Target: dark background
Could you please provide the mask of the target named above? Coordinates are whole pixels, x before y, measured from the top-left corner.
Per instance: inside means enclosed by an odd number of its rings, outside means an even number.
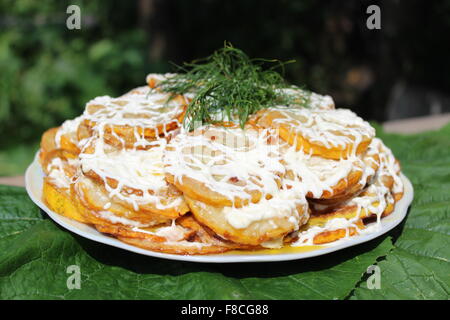
[[[208,55],[227,40],[253,57],[276,58],[283,60],[295,59],[297,63],[286,66],[286,78],[291,82],[318,92],[332,95],[338,107],[351,108],[364,118],[381,122],[393,119],[450,112],[450,1],[375,1],[249,0],[245,1],[193,0],[88,1],[28,0],[0,0],[0,175],[19,174],[31,160],[43,131],[81,113],[87,101],[98,95],[118,95],[136,86],[143,85],[146,73],[172,71],[169,61],[179,63]],[[71,3],[81,7],[81,30],[67,30],[66,25],[66,9]],[[381,7],[381,30],[370,30],[366,27],[367,7],[375,3]]]

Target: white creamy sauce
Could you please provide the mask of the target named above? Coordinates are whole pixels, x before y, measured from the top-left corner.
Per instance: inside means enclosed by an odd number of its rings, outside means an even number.
[[[298,239],[292,246],[313,245],[314,237],[322,232],[342,229],[346,230],[346,235],[345,239],[350,236],[349,231],[350,228],[355,228],[358,234],[368,234],[380,230],[381,226],[381,216],[388,206],[395,203],[391,190],[383,184],[382,177],[386,174],[391,175],[394,179],[394,185],[392,192],[402,192],[403,188],[403,184],[399,173],[399,169],[394,157],[392,156],[392,152],[382,143],[380,139],[375,138],[371,145],[379,151],[380,158],[380,166],[373,180],[371,185],[367,187],[363,194],[350,200],[344,205],[349,206],[356,206],[357,212],[355,216],[351,219],[337,218],[332,219],[326,222],[325,226],[314,226],[303,232],[299,232]],[[376,221],[367,227],[361,229],[356,223],[361,219],[361,213],[363,209],[368,211],[376,216]],[[328,245],[335,245],[341,242],[341,240],[334,242]],[[320,205],[315,208],[319,209]]]
[[[327,95],[322,95],[312,92],[307,91],[295,86],[290,87],[292,88],[286,88],[281,90],[282,93],[289,95],[296,99],[301,100],[299,101],[303,102],[298,105],[302,107],[304,103],[310,108],[314,109],[331,110],[335,108],[334,102],[331,96]],[[291,107],[296,107],[295,101]]]
[[[139,227],[146,227],[147,225],[134,220],[129,219],[115,215],[114,213],[106,210],[102,211],[97,212],[97,214],[102,218],[109,221],[113,224],[121,224],[126,226]]]
[[[112,98],[108,96],[98,97],[87,103],[83,118],[96,122],[94,127],[95,133],[91,138],[84,142],[82,150],[79,156],[83,173],[91,170],[103,179],[105,187],[111,197],[117,197],[133,205],[134,210],[139,210],[139,206],[145,204],[152,204],[161,210],[180,205],[183,200],[180,196],[166,201],[168,184],[165,180],[162,158],[167,141],[163,137],[152,142],[145,138],[141,129],[154,129],[159,134],[167,135],[166,125],[170,123],[178,123],[177,117],[182,111],[185,100],[177,101],[173,100],[167,101],[169,94],[155,92],[146,87],[140,87],[118,98]],[[113,150],[104,141],[105,128],[112,125],[128,126],[132,128],[135,141],[131,149],[124,148]],[[127,194],[121,190],[125,187],[141,190],[141,195],[133,194]],[[116,188],[112,188],[107,182],[107,178],[116,180],[118,184]],[[111,134],[125,146],[124,139],[111,130]],[[94,153],[85,152],[86,148],[94,144]],[[162,126],[162,132],[158,132],[158,126]]]
[[[55,142],[57,147],[61,147],[61,137],[67,135],[73,138],[81,121],[88,120],[95,123],[93,136],[81,141],[71,141],[81,149],[79,159],[68,159],[66,164],[59,158],[53,159],[49,166],[49,177],[59,187],[68,189],[73,181],[64,171],[64,164],[82,169],[78,173],[93,171],[102,179],[110,198],[116,197],[129,203],[138,211],[141,204],[153,204],[159,209],[165,209],[180,205],[183,201],[182,196],[174,197],[169,202],[166,193],[168,185],[165,179],[166,172],[173,175],[177,181],[182,182],[183,177],[189,177],[233,201],[237,198],[250,199],[250,191],[262,192],[261,201],[240,207],[224,206],[223,211],[229,224],[238,229],[246,228],[255,222],[265,220],[277,227],[271,218],[284,217],[298,229],[310,216],[305,194],[311,193],[314,198],[320,198],[326,190],[331,192],[341,179],[346,179],[352,171],[363,171],[359,182],[363,187],[371,177],[371,184],[362,195],[349,200],[346,205],[357,206],[357,215],[351,219],[336,218],[329,221],[322,227],[316,226],[299,233],[299,239],[292,246],[312,245],[316,235],[325,231],[345,229],[348,237],[350,228],[355,228],[359,234],[374,232],[381,227],[380,217],[388,205],[395,202],[390,191],[382,182],[382,176],[391,176],[394,181],[392,193],[402,193],[404,185],[399,175],[400,169],[391,151],[377,138],[373,139],[364,158],[355,155],[358,145],[364,140],[373,138],[376,132],[368,123],[347,109],[335,109],[332,97],[307,92],[295,87],[283,89],[284,93],[308,100],[311,109],[277,107],[285,117],[275,120],[273,124],[296,121],[294,130],[312,143],[318,143],[328,148],[352,146],[346,159],[330,160],[308,154],[291,146],[268,143],[268,136],[276,136],[276,131],[272,129],[261,130],[204,126],[196,129],[204,134],[187,133],[182,127],[168,144],[165,137],[152,142],[143,136],[144,129],[153,129],[160,135],[167,136],[167,125],[175,123],[180,126],[177,119],[195,93],[189,93],[180,98],[167,101],[169,94],[152,91],[148,86],[137,88],[118,98],[102,96],[89,101],[82,116],[64,122],[56,133]],[[148,226],[139,222],[118,216],[107,210],[112,206],[109,201],[98,214],[112,223],[130,226],[132,230],[156,235],[166,238],[168,244],[202,247],[209,245],[185,240],[186,229],[174,223],[170,226],[159,228],[152,232],[140,228]],[[133,129],[135,141],[132,149],[114,150],[104,142],[105,129],[112,126],[124,126]],[[377,222],[362,230],[356,225],[364,208],[377,216]],[[164,81],[175,74],[148,74],[147,80]],[[263,247],[278,248],[283,245],[283,239],[279,238],[263,243]],[[295,176],[293,181],[280,178],[290,169]],[[108,184],[107,179],[115,179],[118,184],[115,189]],[[124,139],[111,129],[111,134],[125,145]],[[141,195],[124,191],[126,187],[141,191]],[[223,113],[211,115],[219,120],[223,120]],[[377,154],[381,160],[379,164],[372,156]],[[303,207],[303,214],[299,215],[297,207]],[[233,114],[231,121],[237,122],[237,117]]]
[[[188,101],[184,100],[182,105],[178,100],[174,100],[167,101],[170,95],[165,93],[159,93],[155,92],[150,94],[143,92],[142,93],[130,94],[118,98],[114,98],[107,96],[100,96],[88,102],[83,117],[86,119],[105,125],[117,125],[155,129],[158,125],[162,125],[176,121],[176,117],[182,113],[184,104]]]
[[[180,205],[183,200],[180,196],[167,202],[167,195],[157,195],[167,190],[168,185],[164,178],[164,172],[162,160],[166,140],[148,141],[137,128],[149,128],[157,130],[157,126],[162,126],[162,132],[156,132],[167,134],[165,126],[170,123],[178,123],[176,117],[182,112],[185,100],[181,99],[165,103],[169,95],[150,91],[149,86],[137,88],[118,98],[113,98],[106,96],[96,98],[87,103],[85,111],[83,115],[72,120],[65,121],[56,133],[55,142],[59,148],[62,135],[75,134],[81,122],[87,119],[95,122],[94,133],[91,137],[78,142],[73,141],[82,150],[77,160],[68,159],[69,165],[79,166],[85,172],[92,170],[103,179],[105,187],[111,198],[116,197],[132,204],[135,210],[139,210],[139,205],[151,203],[161,210]],[[112,125],[121,125],[134,127],[134,136],[136,141],[133,148],[110,151],[111,147],[104,142],[104,128]],[[58,186],[68,188],[72,182],[65,174],[60,159],[54,159],[49,176]],[[114,218],[123,219],[107,211],[112,204],[106,204],[102,214],[112,222]],[[143,191],[141,195],[127,194],[121,190],[126,186]],[[112,188],[107,182],[108,178],[115,179],[118,183],[117,188]],[[86,148],[95,144],[94,152],[90,154],[85,152]],[[123,139],[113,131],[111,133],[115,138],[124,143]],[[134,225],[133,221],[126,219],[121,222],[127,225]],[[150,147],[148,151],[138,150],[139,147]]]
[[[165,141],[163,138],[158,145],[148,150],[138,150],[134,149],[130,150],[123,149],[108,153],[103,152],[99,149],[94,154],[88,154],[84,153],[80,154],[80,161],[82,169],[85,172],[92,170],[103,178],[109,177],[118,180],[123,184],[134,188],[143,190],[150,189],[156,191],[167,187],[164,177],[164,173],[162,160],[163,152],[165,145]],[[97,140],[97,147],[102,144]]]
[[[301,190],[293,188],[289,189],[282,189],[270,199],[263,198],[257,203],[251,203],[248,205],[240,208],[232,207],[224,207],[223,210],[228,223],[237,229],[247,228],[250,224],[257,221],[268,220],[272,218],[281,217],[279,218],[287,217],[298,228],[300,224],[300,220],[305,221],[305,216],[308,216],[307,204]],[[303,208],[303,215],[300,217],[297,211],[298,206]],[[278,227],[275,224],[274,227]]]
[[[268,241],[266,241],[262,243],[261,244],[262,247],[270,249],[278,249],[283,247],[284,243],[283,241],[283,237],[281,237]]]
[[[151,73],[146,76],[146,82],[149,83],[150,83],[150,80],[155,80],[158,82],[160,82],[168,79],[172,77],[176,76],[176,73],[167,73],[163,74]]]
[[[285,173],[285,168],[280,162],[280,155],[277,150],[267,144],[267,135],[269,131],[265,130],[261,132],[251,129],[247,130],[216,127],[203,127],[198,130],[205,130],[205,134],[194,135],[182,132],[170,141],[169,147],[166,151],[164,159],[166,172],[171,174],[180,182],[186,176],[205,184],[208,188],[225,196],[232,201],[237,197],[249,200],[250,196],[246,190],[256,190],[265,195],[278,193],[279,188],[276,182],[280,179],[278,175]],[[244,182],[242,186],[229,181]]]
[[[79,153],[81,167],[84,173],[91,170],[101,177],[104,182],[104,185],[110,197],[117,197],[133,205],[133,207],[137,212],[139,209],[139,205],[148,204],[153,204],[159,209],[165,209],[180,205],[183,201],[181,197],[173,198],[170,202],[165,194],[168,188],[168,184],[165,179],[162,159],[164,150],[166,143],[166,139],[159,139],[153,142],[146,142],[152,146],[149,150],[130,149],[121,149],[108,152],[109,147],[104,143],[102,138],[94,139],[90,141],[95,145],[94,153]],[[123,190],[124,186],[142,191],[140,195],[132,193],[126,194]],[[116,180],[118,184],[116,188],[111,187],[108,183],[108,178]],[[167,201],[164,205],[163,201]]]
[[[298,133],[312,143],[317,143],[322,145],[328,149],[338,147],[343,149],[350,145],[353,147],[349,151],[349,155],[355,155],[358,145],[365,139],[372,139],[375,135],[375,129],[367,122],[348,109],[344,109],[326,110],[301,108],[297,109],[285,109],[281,108],[279,109],[284,117],[279,119],[274,120],[274,125],[288,122],[292,126],[292,130]]]
[[[52,160],[47,167],[47,169],[49,172],[48,176],[51,180],[58,188],[65,189],[69,188],[71,183],[71,179],[67,176],[63,168],[63,163],[62,159],[58,158],[57,158],[52,159]]]
[[[380,157],[381,167],[381,174],[392,176],[394,180],[393,192],[398,193],[403,192],[403,183],[399,174],[400,172],[400,167],[393,154],[391,150],[387,147],[384,144],[379,138],[374,138],[374,144],[378,146],[380,153],[379,152]]]
[[[166,226],[155,229],[155,231],[150,231],[138,228],[139,227],[135,227],[131,230],[138,232],[140,232],[156,236],[163,237],[169,242],[175,242],[183,240],[185,238],[187,230],[184,228],[180,226],[175,224],[175,220],[173,220],[171,225],[170,226]]]
[[[313,156],[306,154],[301,150],[297,151],[295,146],[288,146],[286,145],[281,148],[283,151],[283,159],[286,163],[286,168],[292,171],[302,183],[305,193],[311,193],[314,198],[320,198],[326,190],[327,191],[332,192],[333,187],[337,185],[342,179],[346,179],[352,171],[357,170],[361,171],[364,166],[361,159],[355,156],[347,159],[335,160],[327,159],[317,156]]]
[[[187,230],[180,226],[173,224],[171,226],[158,228],[154,232],[146,230],[136,227],[132,228],[132,231],[145,233],[148,234],[165,238],[164,244],[181,246],[192,247],[200,248],[210,246],[210,244],[184,240]]]
[[[57,131],[55,137],[55,143],[58,149],[61,147],[61,137],[64,135],[72,134],[76,132],[79,125],[83,119],[83,118],[84,117],[80,116],[71,120],[67,120],[63,122],[63,123]],[[76,144],[76,141],[70,141],[75,144]]]

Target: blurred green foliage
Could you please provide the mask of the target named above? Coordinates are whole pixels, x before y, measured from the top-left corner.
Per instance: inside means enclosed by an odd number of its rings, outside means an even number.
[[[136,5],[125,2],[105,3],[97,1],[19,0],[0,1],[1,20],[0,47],[0,143],[0,174],[17,173],[22,172],[25,161],[36,151],[35,147],[27,153],[24,148],[16,148],[17,142],[26,143],[35,143],[45,129],[58,125],[66,119],[72,118],[81,113],[87,101],[98,95],[116,95],[130,88],[144,83],[146,64],[145,60],[146,34],[136,26]],[[80,5],[82,16],[82,30],[67,30],[66,25],[66,8],[71,4]]]
[[[0,176],[21,175],[33,159],[34,153],[38,150],[39,146],[38,141],[33,143],[22,143],[10,146],[7,148],[0,151]]]
[[[98,95],[117,94],[123,88],[143,83],[145,61],[145,37],[141,29],[123,28],[108,19],[108,11],[114,6],[102,6],[100,2],[88,1],[66,1],[48,0],[40,1],[20,0],[0,2],[0,12],[6,13],[0,36],[0,83],[1,88],[0,103],[0,136],[13,136],[14,139],[2,139],[1,148],[10,141],[29,141],[40,135],[42,131],[80,113],[87,101]],[[66,9],[69,4],[78,4],[82,12],[82,23],[90,17],[93,21],[93,26],[82,26],[82,30],[67,30],[66,25]],[[135,11],[135,7],[125,6],[120,9],[126,18],[127,11]]]
[[[427,2],[419,0],[380,1],[374,0],[347,1],[283,0],[276,1],[268,0],[227,1],[215,0],[138,0],[134,1],[64,0],[0,0],[0,175],[19,174],[32,158],[38,141],[43,131],[81,113],[86,102],[98,95],[118,95],[144,83],[144,77],[149,72],[163,72],[171,70],[169,61],[180,63],[208,55],[227,40],[253,57],[276,58],[283,60],[295,59],[297,63],[287,65],[285,75],[289,81],[321,93],[331,94],[339,107],[349,107],[365,118],[380,121],[385,120],[387,103],[395,85],[401,82],[411,83],[429,91],[448,92],[450,87],[450,65],[448,45],[445,37],[450,31],[450,0]],[[366,8],[372,4],[380,4],[382,15],[382,30],[368,30],[366,26]],[[72,4],[79,5],[81,12],[81,30],[66,29],[67,7]]]

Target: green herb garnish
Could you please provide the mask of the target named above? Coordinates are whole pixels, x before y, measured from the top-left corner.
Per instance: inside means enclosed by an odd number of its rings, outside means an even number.
[[[188,107],[184,124],[186,128],[193,129],[194,123],[212,123],[224,121],[238,121],[242,128],[250,115],[261,109],[281,105],[290,105],[293,101],[293,97],[284,93],[282,89],[289,86],[280,74],[275,69],[283,69],[284,65],[294,61],[282,62],[278,60],[256,59],[250,59],[242,50],[235,48],[230,43],[225,43],[224,47],[216,51],[211,55],[205,58],[196,60],[178,67],[180,73],[175,76],[161,82],[157,87],[160,91],[176,94],[193,93],[193,98]],[[267,64],[271,64],[270,68],[264,68]]]

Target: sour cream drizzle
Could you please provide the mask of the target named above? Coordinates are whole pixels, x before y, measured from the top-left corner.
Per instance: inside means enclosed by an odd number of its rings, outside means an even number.
[[[312,92],[307,91],[293,85],[292,87],[279,90],[283,93],[289,95],[294,99],[294,103],[289,107],[292,108],[299,107],[303,107],[306,102],[307,107],[313,109],[331,110],[335,108],[334,102],[331,96],[327,95],[322,95]]]
[[[366,185],[369,177],[373,177],[372,183],[361,196],[352,199],[344,205],[357,205],[357,215],[351,219],[332,219],[321,227],[314,227],[299,233],[299,240],[292,246],[313,244],[314,237],[323,231],[346,229],[348,238],[350,227],[355,227],[359,234],[373,232],[379,228],[381,216],[388,205],[394,203],[392,193],[403,193],[403,184],[399,175],[400,169],[390,149],[374,136],[376,131],[365,121],[349,110],[335,108],[331,97],[311,93],[308,97],[311,109],[277,107],[285,117],[274,120],[274,125],[294,121],[293,129],[311,142],[320,144],[328,148],[353,146],[347,159],[329,160],[307,154],[290,146],[280,148],[268,142],[268,137],[275,134],[272,129],[259,130],[205,126],[198,129],[202,134],[187,133],[183,128],[168,144],[165,138],[150,140],[144,137],[142,129],[163,127],[157,135],[168,135],[167,124],[174,123],[181,127],[177,120],[192,93],[181,99],[167,101],[169,94],[151,91],[149,87],[140,87],[118,98],[102,96],[89,101],[82,116],[64,122],[55,135],[56,146],[60,148],[62,135],[73,135],[82,121],[87,120],[95,123],[93,137],[76,142],[81,150],[78,162],[82,172],[94,171],[101,178],[110,197],[117,197],[132,204],[136,211],[141,204],[152,203],[159,209],[166,209],[180,204],[183,200],[180,195],[167,202],[165,174],[169,173],[181,182],[183,176],[188,176],[232,200],[236,197],[250,199],[249,190],[259,190],[263,195],[260,201],[243,207],[227,206],[223,208],[228,222],[235,228],[245,228],[255,221],[268,220],[275,217],[287,217],[298,229],[309,217],[305,195],[310,191],[316,199],[355,170],[363,172],[359,183]],[[112,149],[104,141],[105,128],[113,125],[131,127],[135,138],[133,148]],[[65,174],[62,160],[56,157],[49,166],[49,176],[59,187],[68,188],[73,181]],[[98,214],[114,223],[121,223],[133,227],[135,231],[149,232],[138,228],[144,226],[138,222],[116,216],[106,208]],[[377,216],[377,222],[368,228],[359,229],[357,225],[362,209],[368,210]],[[154,234],[165,235],[169,242],[181,241],[173,225],[159,230]],[[367,159],[362,159],[356,155],[356,148],[364,139],[373,139],[366,154]],[[394,178],[394,184],[392,190],[384,186],[381,179],[385,174]],[[379,153],[380,164],[376,174],[369,162],[375,160],[369,156]],[[149,74],[146,79],[159,82],[173,75]],[[304,95],[300,88],[284,89],[287,94]],[[282,178],[288,169],[295,172],[294,181]],[[141,195],[123,192],[125,186],[142,191]],[[118,182],[117,188],[112,188],[107,182],[108,177]],[[111,134],[125,145],[124,139],[112,130]],[[297,209],[303,207],[304,214],[300,216]],[[87,152],[89,146],[93,146],[93,153]],[[244,184],[228,183],[242,180]],[[188,245],[203,245],[183,241]]]
[[[229,128],[204,126],[192,134],[185,132],[181,133],[171,140],[166,151],[164,160],[166,172],[172,174],[180,183],[185,175],[205,185],[212,190],[223,195],[232,201],[237,197],[244,199],[250,199],[250,194],[244,190],[256,190],[261,191],[263,195],[272,195],[277,193],[279,189],[277,182],[285,171],[278,151],[267,143],[268,136],[272,133],[268,130],[259,131],[254,129]],[[243,184],[229,183],[234,182],[243,182]]]
[[[85,113],[76,119],[65,123],[60,130],[62,134],[75,131],[81,121],[88,120],[95,122],[94,131],[92,136],[79,143],[81,151],[79,158],[81,172],[93,171],[103,180],[106,190],[111,198],[116,197],[131,204],[135,210],[139,210],[140,205],[151,204],[161,210],[172,208],[180,205],[183,201],[182,196],[169,196],[167,192],[169,187],[164,178],[164,170],[162,160],[164,150],[167,143],[165,138],[158,138],[151,140],[145,138],[141,129],[151,128],[157,131],[157,127],[162,125],[162,130],[156,134],[168,135],[166,125],[170,123],[178,123],[177,117],[183,110],[184,101],[180,100],[167,102],[168,94],[163,94],[151,91],[148,87],[140,87],[118,98],[112,98],[108,96],[98,97],[87,103]],[[113,148],[104,142],[105,127],[119,125],[131,127],[135,141],[132,148]],[[125,146],[124,139],[111,130],[111,134]],[[118,185],[114,188],[108,183],[107,179],[115,179]],[[141,193],[125,192],[125,187],[136,189]]]
[[[273,124],[276,126],[280,124],[286,124],[291,128],[293,133],[298,133],[310,142],[322,145],[328,149],[337,148],[346,149],[350,144],[352,147],[349,151],[349,156],[355,156],[358,145],[365,139],[371,140],[375,135],[375,129],[367,122],[348,109],[325,110],[300,108],[296,109],[286,109],[282,107],[277,109],[268,109],[271,110],[278,110],[283,117],[274,119]]]
[[[170,94],[165,93],[151,92],[150,87],[143,87],[117,98],[113,98],[109,96],[100,96],[88,102],[82,118],[102,124],[115,125],[156,129],[158,125],[169,123],[176,120],[177,116],[183,112],[183,108],[187,101],[183,99],[181,104],[179,100],[173,99],[168,101]]]
[[[332,231],[342,229],[346,229],[346,236],[342,239],[331,243],[328,245],[335,245],[350,237],[350,228],[355,228],[358,234],[366,234],[378,231],[381,227],[381,217],[389,205],[393,205],[395,201],[392,193],[403,192],[403,185],[398,164],[395,159],[390,149],[386,147],[380,139],[374,138],[371,144],[371,152],[379,152],[380,160],[380,165],[371,183],[361,195],[353,198],[341,206],[346,207],[356,206],[356,214],[352,219],[336,218],[330,220],[323,226],[314,226],[298,234],[298,240],[291,246],[296,246],[313,245],[315,236],[326,231]],[[361,214],[363,209],[376,216],[376,222],[362,229],[358,226],[357,222],[361,219]],[[394,180],[394,185],[391,190],[384,184],[382,178],[386,175],[391,176]]]

